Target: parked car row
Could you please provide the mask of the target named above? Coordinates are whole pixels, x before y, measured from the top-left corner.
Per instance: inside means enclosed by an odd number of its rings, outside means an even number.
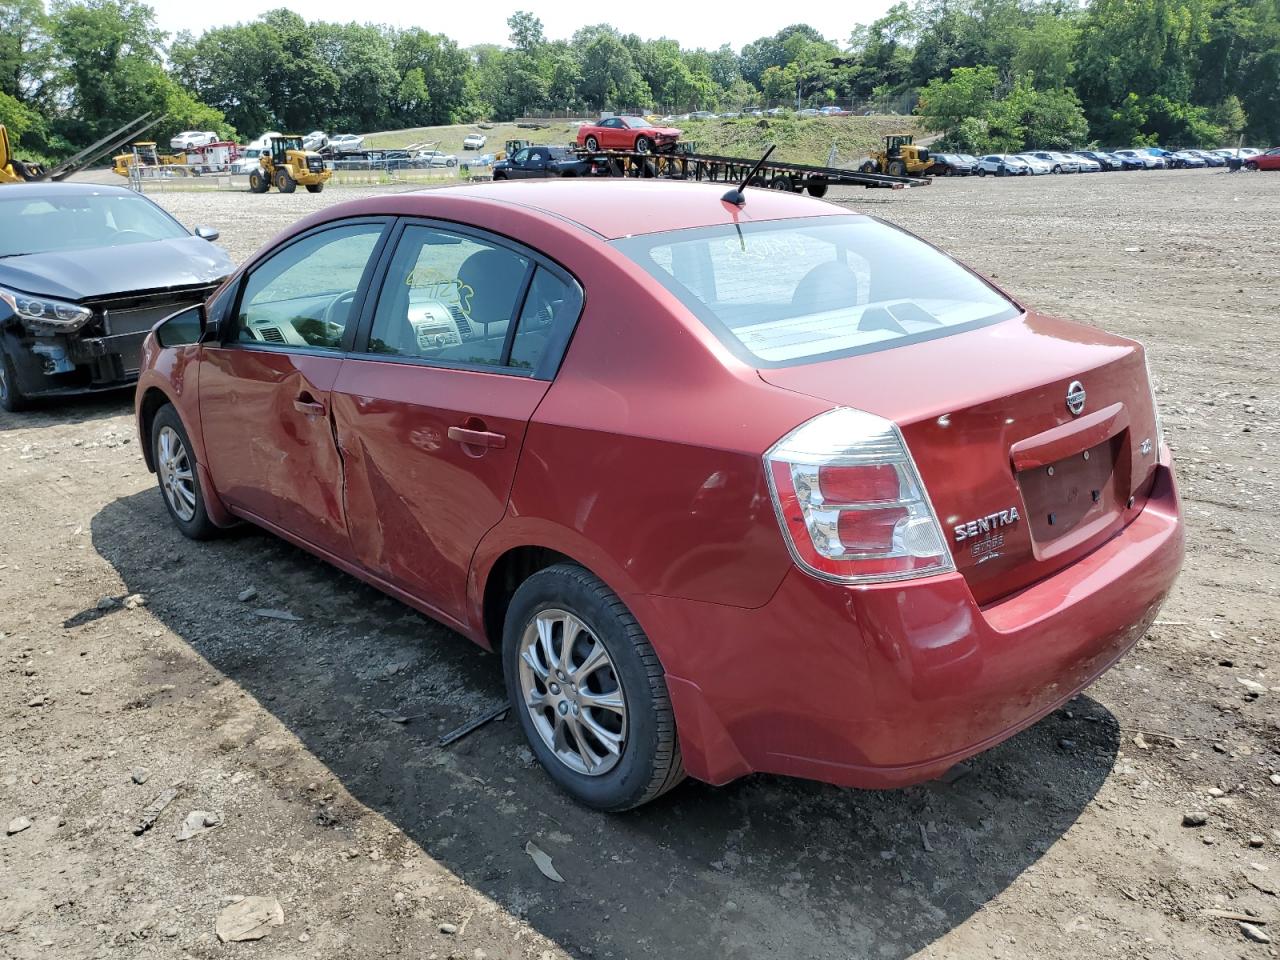
[[[1280,164],[1280,148],[1265,152],[1256,148],[1203,150],[1191,149],[1173,151],[1153,148],[1123,148],[1110,151],[1086,150],[1072,152],[1036,151],[1013,154],[990,154],[980,157],[957,153],[932,153],[933,174],[947,176],[1029,176],[1053,174],[1161,169],[1181,169],[1229,166],[1235,158],[1247,169],[1271,169],[1273,163]]]

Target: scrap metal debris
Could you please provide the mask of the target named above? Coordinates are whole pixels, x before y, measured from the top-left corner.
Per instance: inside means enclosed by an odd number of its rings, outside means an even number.
[[[134,830],[134,835],[141,835],[152,827],[162,812],[178,795],[177,787],[171,787],[160,794],[143,812]]]
[[[219,825],[222,821],[216,814],[201,810],[190,812],[181,825],[177,838],[180,842],[186,840]]]
[[[441,736],[438,741],[439,746],[445,747],[468,735],[483,726],[506,715],[510,709],[509,705],[504,705],[484,714]]]
[[[544,851],[531,841],[527,841],[525,851],[531,858],[541,873],[549,879],[562,884],[564,879],[555,868],[551,857]]]
[[[301,621],[303,618],[294,614],[288,610],[265,608],[252,610],[254,615],[262,618],[273,619],[292,622]]]
[[[260,940],[269,933],[271,927],[283,925],[284,919],[282,906],[275,897],[248,896],[225,908],[220,912],[215,923],[215,932],[221,942],[234,942]]]

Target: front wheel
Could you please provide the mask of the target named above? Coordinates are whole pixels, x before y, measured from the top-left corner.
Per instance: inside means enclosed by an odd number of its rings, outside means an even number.
[[[593,574],[576,564],[562,563],[538,571],[516,590],[505,618],[502,654],[508,697],[534,754],[554,781],[579,802],[599,810],[618,812],[642,805],[675,786],[684,776],[673,712],[661,664],[643,631],[617,595]]]
[[[979,167],[976,174],[980,177],[984,177],[987,175],[987,171],[984,167]]]
[[[283,170],[279,170],[276,175],[275,180],[275,185],[280,193],[293,193],[296,189],[297,183],[287,171]]]
[[[648,137],[642,135],[637,137],[635,143],[635,151],[638,153],[646,153],[650,152],[652,145]]]
[[[310,193],[318,193],[322,192],[324,185],[323,183],[318,183],[316,184],[312,184],[306,185],[306,190]]]
[[[0,347],[0,407],[7,412],[16,413],[27,409],[29,402],[17,383],[16,369],[7,351]]]
[[[249,188],[251,192],[258,193],[266,193],[269,188],[269,182],[260,172],[252,172],[249,177]]]
[[[805,185],[805,189],[809,196],[820,199],[826,195],[829,184],[822,182],[817,183],[809,183]]]
[[[196,461],[190,439],[174,407],[166,404],[156,414],[152,423],[151,437],[153,462],[166,508],[174,523],[185,536],[197,540],[209,539],[217,534],[218,530],[208,516]]]

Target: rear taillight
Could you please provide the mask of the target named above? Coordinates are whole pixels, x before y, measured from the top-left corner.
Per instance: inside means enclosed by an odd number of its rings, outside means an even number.
[[[839,408],[816,417],[792,431],[765,454],[765,466],[780,523],[796,560],[807,571],[826,580],[851,583],[912,578],[955,569],[940,527],[910,455],[895,423],[854,409]]]

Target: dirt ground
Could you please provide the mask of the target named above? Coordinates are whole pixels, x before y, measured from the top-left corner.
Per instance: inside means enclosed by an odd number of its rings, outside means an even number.
[[[967,764],[958,778],[895,792],[860,792],[760,775],[717,789],[690,782],[639,812],[610,818],[574,806],[536,768],[514,721],[496,722],[443,749],[436,738],[501,701],[498,659],[287,544],[250,529],[206,545],[185,541],[171,525],[138,450],[128,396],[59,404],[0,423],[0,958],[649,958],[1246,958],[1276,956],[1276,947],[1249,940],[1234,913],[1280,944],[1280,603],[1275,420],[1280,416],[1280,175],[1179,171],[997,181],[943,181],[916,192],[846,191],[836,201],[907,226],[990,274],[1028,303],[1148,342],[1169,440],[1176,453],[1191,545],[1180,583],[1148,637],[1085,694],[1023,734]],[[188,225],[214,225],[238,259],[303,212],[358,195],[335,189],[321,195],[169,194],[158,199]],[[220,944],[213,929],[219,912],[239,896],[278,897],[285,919],[261,942]],[[197,809],[217,815],[220,825],[183,842],[174,837],[183,819]],[[178,794],[145,834],[133,833],[142,811],[173,784]],[[564,883],[544,878],[524,849],[530,839],[551,855]],[[255,617],[259,607],[289,609],[299,623]],[[1208,815],[1203,827],[1182,826],[1190,812]],[[398,725],[381,708],[414,718]]]

